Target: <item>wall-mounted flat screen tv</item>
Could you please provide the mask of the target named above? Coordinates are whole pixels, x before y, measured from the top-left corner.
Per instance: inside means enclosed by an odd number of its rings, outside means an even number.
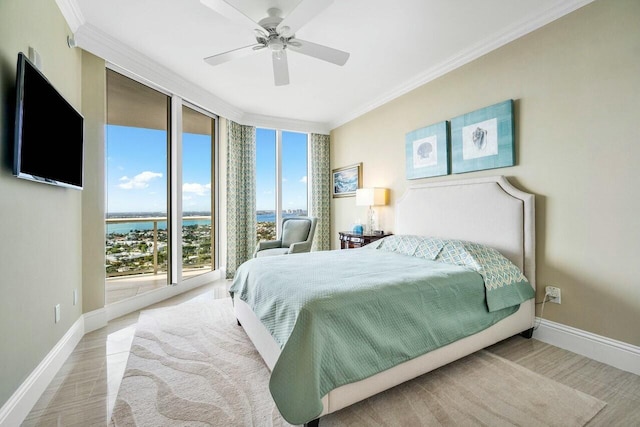
[[[83,189],[84,118],[56,89],[36,66],[21,52],[18,56],[16,85],[17,93],[14,141],[14,155],[13,174],[18,177],[44,183],[77,189]]]

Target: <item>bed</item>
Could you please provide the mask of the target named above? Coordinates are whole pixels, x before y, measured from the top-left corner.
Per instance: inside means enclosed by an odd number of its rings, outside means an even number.
[[[503,176],[432,183],[410,187],[397,203],[394,234],[362,248],[282,256],[268,261],[253,259],[240,266],[230,288],[236,317],[271,371],[270,390],[283,417],[292,424],[318,425],[318,419],[516,334],[531,336],[534,320],[535,270],[534,196],[517,189]]]

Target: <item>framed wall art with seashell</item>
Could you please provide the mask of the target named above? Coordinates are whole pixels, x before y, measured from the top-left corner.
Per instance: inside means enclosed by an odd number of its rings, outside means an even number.
[[[415,130],[406,134],[405,140],[406,160],[406,175],[407,179],[414,179],[444,175],[449,174],[449,124],[446,120],[441,122]]]
[[[512,166],[515,164],[515,132],[513,108],[513,100],[507,100],[451,119],[451,135],[452,173],[459,173]]]

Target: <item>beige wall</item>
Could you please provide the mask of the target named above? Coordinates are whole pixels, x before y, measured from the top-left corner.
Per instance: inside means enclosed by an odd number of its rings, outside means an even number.
[[[635,345],[640,345],[640,270],[637,258],[640,254],[640,199],[637,166],[640,160],[640,16],[640,3],[636,0],[598,0],[577,11],[331,131],[331,168],[363,162],[364,185],[390,187],[392,205],[411,183],[501,174],[521,188],[536,194],[538,300],[542,299],[544,286],[554,284],[562,289],[562,305],[546,304],[543,318]],[[502,101],[515,99],[517,163],[515,167],[412,181],[405,180],[405,133]],[[355,207],[354,198],[341,198],[332,201],[333,248],[338,248],[337,231],[350,229],[357,218],[366,219],[365,209]],[[380,208],[381,227],[393,231],[393,207]]]
[[[85,161],[85,176],[82,200],[82,281],[83,285],[82,294],[82,301],[83,313],[87,313],[104,307],[105,303],[105,203],[106,199],[105,192],[105,131],[106,109],[106,77],[105,60],[83,51],[82,60],[82,108],[85,119],[85,137],[86,141],[84,157]]]
[[[81,290],[82,281],[82,192],[18,179],[12,176],[10,148],[13,142],[13,107],[15,96],[15,75],[18,51],[27,53],[30,45],[40,53],[43,72],[57,89],[77,108],[81,109],[81,50],[68,48],[66,38],[70,31],[54,0],[36,2],[20,0],[1,0],[0,6],[0,275],[0,408],[81,315],[82,303],[73,306],[73,289]],[[54,307],[57,303],[61,305],[61,321],[54,324]],[[63,143],[52,138],[52,143]]]

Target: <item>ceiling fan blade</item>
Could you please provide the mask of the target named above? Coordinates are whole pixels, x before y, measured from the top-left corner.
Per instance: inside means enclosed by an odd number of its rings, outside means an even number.
[[[277,29],[278,33],[284,32],[290,35],[292,35],[299,29],[319,13],[331,4],[334,0],[302,0],[294,10],[293,10],[278,24]],[[288,26],[288,29],[283,28]]]
[[[276,86],[281,86],[289,84],[289,74],[287,56],[286,51],[282,50],[283,51],[276,51],[272,52],[272,57],[274,76],[274,81]]]
[[[263,27],[230,4],[223,0],[201,0],[201,3],[233,22],[237,23],[237,24],[248,28],[254,31],[258,31],[262,34],[266,34]]]
[[[349,53],[325,46],[302,40],[296,38],[292,40],[295,43],[290,43],[287,47],[297,52],[341,66],[346,63],[350,55]]]
[[[222,53],[214,55],[204,58],[204,61],[213,66],[221,64],[229,61],[235,59],[243,57],[248,55],[256,51],[258,47],[260,48],[265,47],[261,44],[254,44],[235,49]]]

